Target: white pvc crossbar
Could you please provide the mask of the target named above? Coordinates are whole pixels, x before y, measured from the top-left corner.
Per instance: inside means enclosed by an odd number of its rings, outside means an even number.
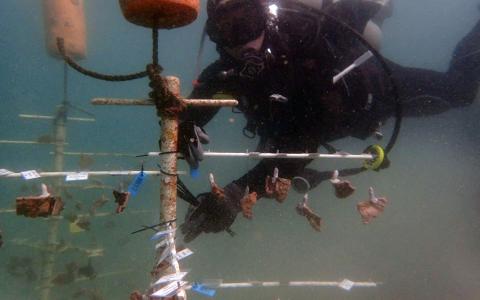
[[[67,156],[104,156],[123,157],[134,157],[137,155],[133,154],[125,153],[105,152],[78,152],[64,151],[63,154]],[[49,154],[53,155],[56,153],[54,152],[49,152]]]
[[[229,152],[215,152],[207,151],[202,154],[206,157],[234,157],[257,158],[277,158],[300,159],[351,159],[370,160],[374,158],[372,154],[362,154],[336,153],[332,154],[314,153],[272,153],[250,152],[241,153]],[[159,156],[161,152],[148,152],[147,155],[150,156]]]
[[[137,170],[133,170],[129,171],[94,171],[80,172],[85,173],[91,176],[132,176],[136,175],[141,171]],[[36,172],[42,177],[58,177],[78,174],[78,172]],[[0,178],[5,177],[11,178],[12,177],[22,177],[22,173],[11,173],[11,174],[0,176]],[[144,171],[144,173],[148,175],[158,176],[162,173],[159,171]],[[185,172],[180,171],[176,173],[182,175],[187,173]]]
[[[343,281],[288,281],[290,282],[270,281],[265,282],[257,281],[252,281],[250,282],[236,282],[226,283],[222,282],[216,283],[202,283],[204,286],[212,288],[241,288],[264,287],[278,287],[282,286],[297,287],[338,287],[342,288]],[[382,283],[376,282],[361,282],[363,281],[355,282],[351,281],[352,287],[376,287]]]
[[[0,144],[33,144],[48,145],[52,145],[59,144],[68,145],[68,143],[54,143],[56,142],[49,143],[34,141],[13,140],[12,140],[0,140]]]
[[[32,114],[19,114],[18,116],[22,118],[35,119],[52,120],[56,118],[53,116],[38,115]],[[91,118],[72,117],[67,117],[67,120],[71,121],[90,122],[95,122],[95,119]]]

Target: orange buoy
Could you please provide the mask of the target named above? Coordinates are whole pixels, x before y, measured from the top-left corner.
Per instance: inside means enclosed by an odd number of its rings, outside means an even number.
[[[159,28],[168,29],[184,26],[194,21],[198,16],[200,7],[199,0],[119,0],[124,17],[130,22],[141,26],[153,28],[155,25]]]
[[[65,50],[67,55],[75,59],[83,59],[86,55],[86,30],[84,10],[83,0],[43,0],[43,5],[46,33],[46,38],[47,48],[50,54],[56,57],[60,57],[60,54],[57,48],[57,38],[63,38],[65,43]]]

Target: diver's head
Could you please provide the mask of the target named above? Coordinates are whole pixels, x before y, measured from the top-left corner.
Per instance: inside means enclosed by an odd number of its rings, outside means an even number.
[[[232,49],[247,44],[252,41],[259,39],[262,35],[266,27],[267,14],[261,0],[208,0],[207,7],[208,20],[206,30],[211,40],[221,47]]]

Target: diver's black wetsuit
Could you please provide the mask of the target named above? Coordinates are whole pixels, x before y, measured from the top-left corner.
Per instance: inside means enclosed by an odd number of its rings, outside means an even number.
[[[261,140],[258,151],[267,152],[315,152],[321,144],[349,136],[364,138],[369,136],[378,128],[378,124],[394,114],[394,101],[388,94],[384,70],[372,59],[360,68],[347,76],[343,82],[332,85],[332,77],[365,51],[350,33],[340,30],[335,24],[320,21],[322,17],[301,6],[287,2],[278,15],[278,30],[268,27],[262,50],[266,68],[252,80],[235,74],[245,66],[220,49],[221,58],[203,71],[199,79],[199,84],[191,94],[191,98],[210,98],[219,91],[230,94],[241,101],[239,108],[249,121],[245,130],[250,134],[258,134]],[[480,57],[462,57],[472,51],[473,41],[480,42],[480,29],[478,24],[469,36],[460,43],[454,55],[450,69],[445,73],[421,69],[400,67],[392,62],[388,63],[399,87],[404,116],[420,116],[443,112],[452,107],[467,105],[473,101],[478,87]],[[235,182],[242,187],[248,186],[262,196],[265,175],[271,174],[274,166],[278,166],[282,177],[290,178],[298,174],[309,161],[276,159],[263,161],[248,173]],[[343,5],[327,9],[328,13],[342,20],[359,32],[363,31],[366,23],[375,12],[374,8],[360,6],[357,1],[340,1]],[[185,119],[193,120],[200,126],[207,124],[219,108],[190,109]],[[271,99],[275,94],[285,97],[287,102]],[[221,71],[230,71],[231,76],[221,76]]]
[[[395,105],[385,73],[376,59],[372,58],[336,84],[332,84],[332,77],[342,70],[367,50],[351,33],[340,28],[314,11],[293,2],[279,3],[278,17],[270,21],[265,33],[265,39],[260,54],[260,60],[252,60],[250,65],[234,59],[219,47],[220,58],[204,70],[199,79],[199,85],[192,91],[191,98],[210,98],[217,92],[229,93],[240,102],[239,109],[246,115],[247,123],[244,133],[260,136],[259,152],[316,152],[320,145],[348,136],[366,139],[378,128],[379,124],[395,114]],[[443,112],[452,107],[467,105],[473,101],[477,90],[480,76],[480,55],[469,55],[480,42],[480,29],[478,23],[471,33],[460,42],[454,54],[450,68],[446,73],[402,67],[392,62],[388,63],[398,86],[405,116],[420,116]],[[264,194],[265,177],[272,174],[274,167],[279,167],[280,177],[289,178],[300,174],[310,160],[267,159],[262,161],[246,174],[233,182],[242,190],[248,185],[251,191],[256,191],[260,198]],[[325,12],[341,20],[358,32],[362,32],[367,22],[377,12],[375,5],[364,5],[365,1],[340,1],[335,4],[326,5]],[[207,124],[216,113],[219,108],[194,108],[184,115],[183,120],[193,120],[199,127]],[[258,68],[257,61],[264,61],[264,68]]]

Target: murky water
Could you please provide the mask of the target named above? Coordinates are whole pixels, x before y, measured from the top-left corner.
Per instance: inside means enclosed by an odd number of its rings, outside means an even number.
[[[480,126],[478,122],[480,107],[477,100],[472,106],[429,118],[406,119],[398,142],[391,154],[392,166],[385,171],[364,173],[351,179],[357,188],[356,195],[344,200],[336,199],[329,184],[323,183],[310,194],[312,208],[323,217],[325,225],[321,233],[314,232],[303,218],[296,215],[295,206],[302,196],[293,192],[282,206],[268,199],[262,199],[254,209],[255,218],[251,221],[239,217],[232,228],[238,234],[233,238],[226,234],[203,235],[187,246],[196,253],[180,263],[183,269],[189,270],[188,282],[222,279],[226,282],[257,281],[337,281],[347,278],[354,281],[371,281],[382,283],[374,288],[354,288],[348,291],[330,287],[270,287],[217,290],[216,299],[476,299],[480,296],[480,193],[477,171],[480,167]],[[83,268],[89,261],[87,249],[103,249],[103,255],[89,258],[98,276],[52,286],[49,299],[72,299],[80,291],[88,289],[100,298],[80,296],[76,299],[126,299],[131,291],[148,287],[154,254],[150,233],[128,234],[141,226],[157,222],[159,210],[158,177],[149,177],[137,197],[131,199],[125,214],[91,218],[90,230],[73,234],[65,217],[58,222],[57,240],[64,251],[56,253],[53,278],[42,278],[47,253],[44,249],[53,222],[42,218],[28,219],[7,211],[14,207],[16,197],[40,193],[40,183],[55,184],[55,179],[0,179],[0,222],[4,243],[0,251],[0,292],[3,299],[39,299],[46,284],[66,272],[66,265],[74,261]],[[53,115],[63,96],[63,62],[48,56],[45,50],[43,17],[40,0],[8,1],[0,3],[0,116],[1,140],[33,140],[52,131],[52,120],[19,119],[19,114]],[[138,154],[157,150],[159,128],[154,110],[149,107],[93,107],[88,101],[94,97],[142,98],[149,92],[146,79],[123,83],[107,83],[85,77],[69,70],[68,96],[71,103],[93,114],[96,122],[67,122],[67,151],[132,153]],[[401,64],[441,70],[445,69],[455,45],[480,16],[474,0],[440,1],[397,1],[393,17],[385,22],[383,54]],[[85,8],[88,32],[88,55],[81,65],[106,73],[129,73],[142,70],[151,57],[150,31],[124,21],[116,1],[88,1]],[[188,94],[194,74],[195,59],[205,15],[203,10],[201,17],[190,26],[160,33],[160,60],[165,73],[181,77],[183,94]],[[51,171],[53,167],[53,145],[0,144],[0,167],[14,171],[34,170]],[[212,139],[211,149],[219,151],[241,151],[255,148],[256,141],[244,138],[240,133],[244,123],[243,117],[224,109],[206,128]],[[131,181],[130,177],[100,177],[105,189],[86,189],[70,182],[63,216],[87,213],[93,202],[103,195],[110,200],[96,212],[114,212],[112,188]],[[208,190],[207,174],[213,171],[219,184],[225,185],[254,166],[255,162],[242,159],[207,159],[202,165],[200,179],[184,178],[185,182],[195,194]],[[358,201],[367,199],[367,188],[372,185],[390,200],[384,214],[368,226],[362,225],[355,206]],[[140,158],[103,156],[96,158],[91,170],[138,169],[142,162]],[[346,139],[335,143],[348,151],[360,151],[369,142]],[[79,156],[66,156],[64,170],[78,170]],[[323,169],[356,165],[321,161],[312,165]],[[215,57],[214,47],[209,42],[204,57],[205,65]],[[179,201],[179,218],[183,220],[187,205]],[[145,159],[145,168],[156,169],[155,160]],[[70,115],[77,117],[91,117],[73,108]],[[203,299],[200,295],[189,293],[189,299]],[[187,166],[182,162],[179,169],[186,170]]]

